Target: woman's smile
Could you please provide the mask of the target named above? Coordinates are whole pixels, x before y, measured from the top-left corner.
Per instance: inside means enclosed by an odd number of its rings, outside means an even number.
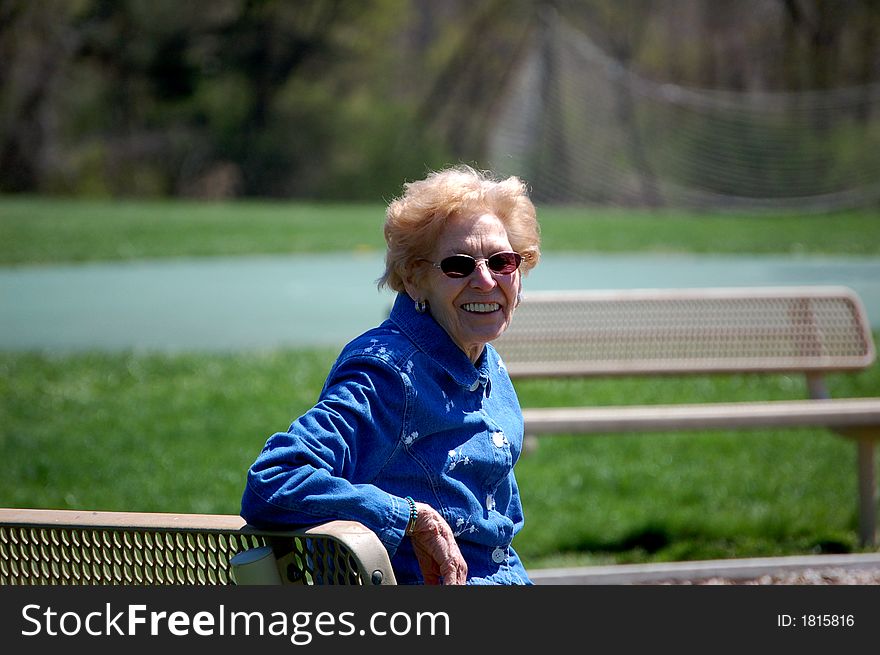
[[[479,302],[473,302],[467,303],[461,306],[463,310],[469,313],[482,314],[486,314],[500,311],[501,305],[494,302],[487,303]]]

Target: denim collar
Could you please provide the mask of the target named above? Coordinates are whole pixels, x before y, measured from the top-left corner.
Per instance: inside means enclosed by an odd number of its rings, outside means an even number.
[[[430,314],[430,310],[420,313],[415,310],[414,301],[404,292],[397,294],[390,318],[417,347],[440,366],[445,369],[457,384],[475,391],[479,385],[487,385],[489,381],[487,354],[485,347],[476,364],[458,347],[446,331]]]

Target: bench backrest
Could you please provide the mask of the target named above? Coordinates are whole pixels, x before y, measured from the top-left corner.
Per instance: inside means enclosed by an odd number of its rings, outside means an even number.
[[[861,300],[847,287],[815,286],[808,287],[593,291],[534,292],[526,295],[507,331],[495,343],[512,377],[532,377],[695,373],[800,371],[806,374],[867,368],[876,355],[870,327]]]
[[[384,548],[375,535],[359,524],[345,521],[334,521],[315,528],[288,532],[267,532],[254,529],[237,516],[215,515],[74,511],[68,510],[0,509],[0,585],[22,584],[27,585],[227,585],[236,583],[231,561],[236,554],[252,549],[268,547],[274,551],[281,583],[348,585],[394,584],[395,580]]]

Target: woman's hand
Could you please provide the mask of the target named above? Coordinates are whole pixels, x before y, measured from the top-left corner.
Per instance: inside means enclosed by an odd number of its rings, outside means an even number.
[[[425,583],[431,585],[437,584],[452,585],[465,584],[467,576],[467,565],[459,549],[451,528],[441,515],[429,505],[416,502],[418,514],[411,537],[414,549]]]

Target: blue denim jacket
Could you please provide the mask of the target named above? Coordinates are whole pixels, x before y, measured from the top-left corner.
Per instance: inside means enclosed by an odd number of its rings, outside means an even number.
[[[523,422],[518,399],[499,354],[488,344],[476,366],[428,313],[418,314],[407,294],[399,294],[388,320],[347,344],[332,367],[316,405],[292,423],[287,432],[273,434],[249,470],[241,508],[242,517],[257,527],[272,528],[308,525],[333,519],[357,520],[374,531],[389,552],[399,584],[415,584],[423,582],[410,540],[403,536],[409,517],[406,495],[435,507],[451,526],[468,567],[469,584],[530,584],[527,573],[510,543],[523,525],[523,513],[513,469],[522,448]]]

